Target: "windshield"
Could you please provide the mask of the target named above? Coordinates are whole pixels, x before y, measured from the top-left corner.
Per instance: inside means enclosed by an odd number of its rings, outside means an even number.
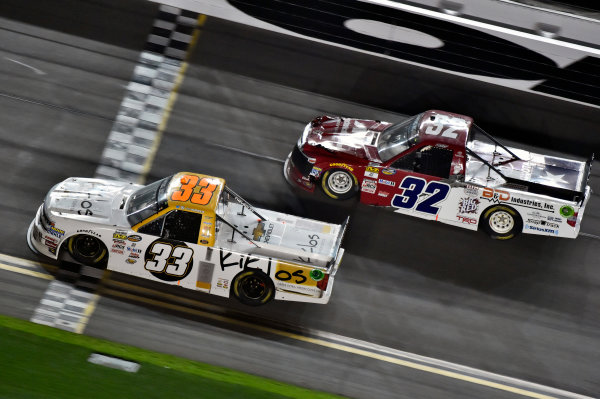
[[[383,131],[380,136],[377,145],[379,155],[382,161],[386,161],[405,151],[418,142],[418,127],[422,114],[419,114],[402,122],[393,125]]]
[[[132,227],[163,209],[167,208],[167,190],[172,176],[170,176],[143,187],[132,194],[127,207],[127,219]]]

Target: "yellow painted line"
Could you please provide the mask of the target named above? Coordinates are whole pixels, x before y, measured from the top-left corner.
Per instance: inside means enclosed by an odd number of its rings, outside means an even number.
[[[471,383],[521,395],[528,397],[540,399],[559,399],[555,397],[538,393],[466,375],[430,366],[422,365],[417,363],[399,359],[389,356],[379,354],[341,344],[329,342],[321,339],[313,338],[268,327],[246,322],[215,314],[210,313],[200,310],[187,308],[183,306],[167,303],[154,299],[139,297],[136,295],[103,288],[102,293],[137,301],[164,308],[181,312],[192,314],[206,318],[272,334],[342,351],[394,364]]]
[[[88,303],[84,312],[75,330],[75,333],[82,334],[89,321],[89,320],[95,309],[97,305],[99,298],[100,298],[98,294],[94,294],[92,298]]]
[[[4,260],[5,261],[21,265],[30,267],[34,266],[38,266],[47,269],[53,270],[53,271],[58,269],[58,267],[54,265],[44,263],[36,261],[20,258],[5,254],[0,254],[0,262]]]
[[[50,280],[54,280],[54,277],[52,275],[40,272],[29,270],[14,266],[1,263],[0,264],[0,269],[3,269],[9,271],[32,276],[43,279]]]
[[[192,51],[195,46],[200,35],[200,29],[204,24],[207,18],[206,15],[201,14],[198,18],[197,25],[194,30],[191,40],[186,53],[186,59],[182,64],[178,72],[173,89],[172,89],[165,109],[149,154],[145,161],[143,170],[138,179],[138,183],[144,184],[149,173],[162,139],[163,133],[166,128],[173,107],[178,95],[178,91],[183,80],[188,67],[188,60]]]

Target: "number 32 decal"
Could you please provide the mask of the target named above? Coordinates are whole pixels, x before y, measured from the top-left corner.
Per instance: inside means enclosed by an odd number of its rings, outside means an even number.
[[[438,203],[446,198],[451,187],[447,184],[436,181],[432,181],[428,183],[423,179],[411,176],[406,176],[398,187],[404,189],[402,194],[396,194],[392,200],[391,205],[395,207],[409,210],[414,208],[418,212],[422,212],[427,214],[436,215],[439,211]],[[424,200],[419,201],[420,196],[427,194]]]

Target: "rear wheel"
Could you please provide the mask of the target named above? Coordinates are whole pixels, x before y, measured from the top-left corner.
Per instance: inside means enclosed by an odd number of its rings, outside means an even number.
[[[321,186],[326,195],[334,199],[339,199],[339,200],[351,198],[356,194],[358,185],[356,177],[348,171],[341,169],[331,169],[325,172],[321,180]]]
[[[512,238],[522,231],[522,220],[518,212],[512,208],[504,205],[495,205],[485,210],[482,216],[483,218],[483,228],[493,239],[501,239],[503,240]]]
[[[85,265],[94,266],[98,265],[101,261],[105,260],[107,254],[107,250],[105,246],[98,238],[88,235],[75,235],[77,236],[70,237],[68,241],[68,251],[75,260]]]
[[[259,270],[245,270],[236,276],[233,282],[231,290],[234,296],[241,302],[247,305],[253,306],[257,306],[265,304],[273,299],[275,290],[274,285],[269,276]]]

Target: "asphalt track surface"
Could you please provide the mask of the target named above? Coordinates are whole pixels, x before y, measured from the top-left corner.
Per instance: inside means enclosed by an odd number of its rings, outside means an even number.
[[[230,301],[201,294],[168,290],[199,303],[171,300],[166,308],[154,302],[165,299],[147,290],[142,301],[130,297],[124,283],[141,283],[152,291],[165,289],[116,276],[122,283],[102,297],[84,333],[228,367],[304,386],[359,398],[513,398],[519,395],[277,335],[253,326],[270,326],[299,333],[320,330],[590,396],[599,395],[598,362],[600,358],[600,240],[586,235],[573,240],[526,236],[507,242],[490,241],[485,235],[394,214],[348,201],[340,204],[294,191],[282,178],[282,162],[308,120],[323,113],[352,115],[393,120],[402,116],[347,101],[311,93],[319,81],[308,82],[304,90],[283,83],[284,77],[268,80],[270,63],[280,58],[290,76],[300,79],[315,68],[314,54],[328,52],[325,48],[209,18],[201,35],[149,175],[148,181],[185,169],[225,177],[231,187],[255,205],[336,222],[351,214],[351,225],[343,246],[347,249],[330,304],[326,306],[278,302],[259,308],[247,308]],[[26,230],[48,188],[70,175],[93,176],[127,83],[156,13],[156,5],[144,2],[61,2],[53,5],[7,1],[0,6],[0,154],[5,166],[0,178],[0,253],[34,260],[25,243]],[[29,320],[48,281],[0,269],[0,313]],[[581,232],[600,236],[600,177],[596,170],[592,178],[593,195],[586,211]],[[340,50],[334,50],[349,64],[357,55]],[[210,317],[200,311],[207,308],[221,317]]]

